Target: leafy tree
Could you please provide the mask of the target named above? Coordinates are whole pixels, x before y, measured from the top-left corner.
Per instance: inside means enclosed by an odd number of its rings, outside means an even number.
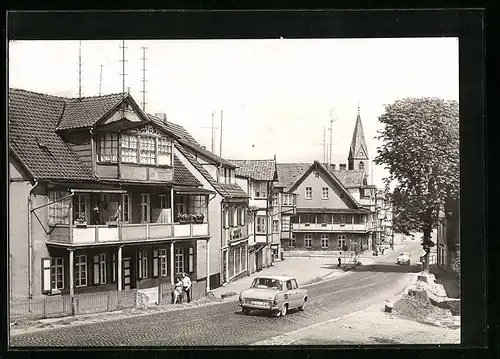
[[[459,192],[459,107],[457,102],[434,98],[405,98],[387,106],[379,119],[385,125],[377,138],[383,141],[383,146],[377,148],[377,156],[374,161],[376,164],[383,165],[389,170],[389,176],[384,179],[386,185],[395,184],[393,196],[394,206],[395,227],[407,235],[411,231],[423,232],[423,247],[426,252],[424,259],[424,271],[429,269],[428,253],[435,244],[431,239],[432,229],[438,224],[438,213],[443,204],[450,198],[458,198]]]

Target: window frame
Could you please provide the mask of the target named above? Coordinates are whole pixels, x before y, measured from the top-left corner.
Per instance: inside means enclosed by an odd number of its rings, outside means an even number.
[[[152,136],[142,136],[141,134],[139,142],[139,163],[145,165],[156,166],[158,162],[157,149],[157,138]]]
[[[59,224],[69,224],[72,219],[73,218],[69,218],[69,210],[71,205],[72,207],[72,202],[68,192],[59,190],[49,190],[48,193],[49,200],[48,211],[48,220],[49,226],[55,226]],[[63,200],[66,196],[67,198]]]
[[[304,237],[304,247],[307,248],[312,248],[312,234],[305,234]],[[307,244],[308,242],[309,244],[309,245]]]
[[[150,193],[141,193],[141,223],[151,223],[151,202]],[[144,220],[144,218],[147,211],[147,220]],[[145,200],[146,197],[146,202]]]
[[[322,191],[321,198],[323,200],[328,200],[329,198],[329,188],[327,187],[322,187]]]
[[[267,190],[267,182],[265,181],[255,181],[253,188],[254,199],[266,199],[268,195]]]
[[[171,139],[163,137],[159,137],[157,140],[157,162],[159,166],[165,166],[172,167],[173,165],[173,158],[172,160],[173,154],[173,143]],[[168,158],[168,163],[161,163],[161,158]],[[166,143],[161,143],[164,142]]]
[[[118,163],[118,133],[102,133],[97,135],[97,163]],[[105,157],[109,155],[109,159]]]
[[[139,164],[139,136],[134,134],[123,133],[121,136],[121,159],[122,163],[126,163]],[[133,160],[135,152],[135,160]]]
[[[256,218],[256,223],[255,234],[266,234],[267,224],[267,217],[263,215],[257,215]]]
[[[138,279],[145,279],[149,278],[148,255],[148,251],[144,249],[142,249],[138,251]]]
[[[179,247],[175,248],[174,262],[175,274],[176,275],[180,274],[184,272],[184,250],[183,252],[184,247]],[[179,267],[182,270],[178,270]]]
[[[51,292],[54,291],[59,291],[64,290],[64,257],[53,257],[55,258],[50,258],[50,288]],[[59,287],[57,282],[61,282],[61,286]],[[60,273],[56,273],[58,269],[60,269]],[[60,260],[60,264],[57,264],[58,260]],[[58,280],[58,276],[62,277],[60,278],[62,279]],[[55,280],[53,280],[53,277],[55,277]]]
[[[75,272],[74,270],[75,278],[74,277],[75,284],[75,288],[87,287],[88,285],[88,266],[87,255],[83,254],[85,255],[76,255],[75,258]],[[80,261],[83,257],[84,261]],[[85,284],[82,284],[84,280]],[[84,277],[81,275],[84,274]]]
[[[158,250],[159,268],[158,273],[159,271],[159,276],[163,276],[163,277],[168,275],[168,270],[167,249],[165,248],[159,248]]]
[[[312,198],[313,193],[312,192],[312,187],[305,187],[305,194],[304,198],[307,200],[311,200]]]
[[[273,219],[272,226],[272,233],[279,233],[279,219]]]
[[[325,249],[329,247],[329,235],[327,234],[321,234],[321,248]],[[324,241],[326,241],[326,245],[324,245]]]
[[[345,247],[346,239],[346,235],[338,235],[338,242],[337,242],[339,250],[340,248],[341,250],[344,245]]]
[[[121,211],[121,221],[124,223],[131,223],[132,203],[131,193],[123,193],[120,197],[120,202],[122,210]],[[125,198],[127,199],[126,202],[128,203],[125,203]]]

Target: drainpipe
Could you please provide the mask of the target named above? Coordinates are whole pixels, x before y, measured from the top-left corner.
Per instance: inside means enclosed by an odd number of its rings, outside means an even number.
[[[29,304],[29,312],[31,312],[33,292],[33,237],[32,214],[32,196],[33,192],[39,183],[35,178],[35,184],[29,192],[28,199],[28,288],[29,294],[28,292]]]
[[[206,267],[207,274],[206,293],[210,292],[210,265],[209,246],[209,242],[211,238],[210,231],[210,220],[209,216],[210,208],[210,201],[216,198],[216,194],[215,193],[213,198],[208,198],[206,213],[207,217],[208,231],[209,237],[206,242],[206,262],[207,260]]]

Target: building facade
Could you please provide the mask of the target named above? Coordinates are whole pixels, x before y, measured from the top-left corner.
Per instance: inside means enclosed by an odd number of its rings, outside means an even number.
[[[445,269],[450,269],[460,250],[460,206],[459,199],[450,200],[445,204],[440,212],[437,230],[436,253],[437,251],[437,265]]]
[[[273,258],[278,258],[280,247],[279,232],[280,224],[277,216],[272,216],[273,212],[277,206],[273,206],[273,184],[277,179],[276,160],[230,160],[237,166],[235,174],[237,182],[249,196],[249,203],[250,215],[248,221],[248,242],[249,274],[253,273],[271,265]]]

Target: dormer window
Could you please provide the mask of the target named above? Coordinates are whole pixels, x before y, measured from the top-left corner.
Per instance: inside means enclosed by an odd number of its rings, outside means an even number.
[[[98,140],[98,157],[100,162],[117,162],[118,152],[118,135],[115,133],[105,134],[99,135]]]

